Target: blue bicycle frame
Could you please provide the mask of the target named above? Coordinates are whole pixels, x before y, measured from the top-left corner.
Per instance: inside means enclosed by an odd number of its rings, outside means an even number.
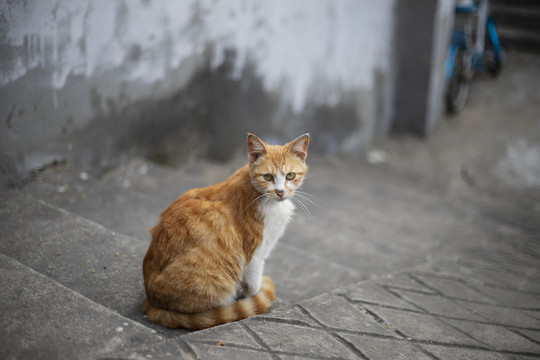
[[[492,74],[496,74],[500,68],[502,53],[500,44],[493,19],[488,12],[488,0],[478,0],[474,2],[462,2],[455,5],[455,24],[445,63],[445,78],[448,84],[447,95],[447,102],[448,110],[454,112],[459,110],[465,103],[468,93],[468,82],[473,75],[475,71],[482,71],[486,66]],[[489,46],[492,63],[486,63],[486,44]],[[476,22],[476,28],[472,28]]]
[[[494,22],[492,16],[488,16],[487,22],[486,27],[487,25],[488,37],[489,39],[493,48],[495,55],[498,59],[502,59],[502,51],[499,39]]]

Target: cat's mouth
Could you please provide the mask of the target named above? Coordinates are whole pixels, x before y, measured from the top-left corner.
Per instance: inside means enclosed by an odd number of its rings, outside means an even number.
[[[287,191],[282,192],[274,191],[267,191],[266,193],[266,197],[270,200],[272,200],[278,202],[282,202],[290,199],[294,196],[291,192]]]
[[[282,195],[282,196],[275,194],[272,197],[275,201],[280,202],[287,200],[291,198],[291,196],[287,194]]]

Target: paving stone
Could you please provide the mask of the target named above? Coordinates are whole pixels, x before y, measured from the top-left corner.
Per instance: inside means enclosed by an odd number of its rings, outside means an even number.
[[[529,316],[538,320],[540,320],[540,310],[522,310],[523,312]]]
[[[467,279],[467,281],[474,283],[483,283],[485,280],[477,276],[479,274],[477,272],[457,262],[453,261],[441,261],[432,265],[430,269],[426,272],[432,273],[436,276],[445,276],[454,277],[458,279]]]
[[[502,287],[527,292],[540,293],[540,285],[538,282],[525,278],[521,275],[515,274],[493,266],[488,267],[475,264],[466,263],[466,264],[480,273],[487,278],[489,278],[491,282]]]
[[[197,355],[197,359],[209,359],[207,360],[216,359],[238,360],[255,359],[262,359],[260,360],[268,359],[268,360],[272,359],[271,355],[260,351],[256,351],[248,349],[234,348],[230,348],[226,346],[211,345],[201,344],[192,345],[192,346]]]
[[[243,327],[240,323],[236,322],[196,332],[182,336],[182,339],[191,343],[204,342],[208,343],[208,342],[216,344],[220,343],[226,346],[235,345],[245,346],[255,348],[261,348],[253,338]]]
[[[391,309],[379,308],[370,308],[370,310],[380,317],[393,328],[403,333],[405,337],[420,340],[457,344],[476,345],[480,344],[468,336],[441,321],[433,316]]]
[[[540,329],[536,330],[531,330],[519,329],[514,330],[524,335],[529,338],[530,338],[539,343],[540,343]]]
[[[171,339],[164,339],[156,344],[142,344],[144,345],[137,344],[125,349],[108,352],[98,359],[101,360],[117,360],[124,359],[135,360],[164,359],[169,359],[173,360],[180,359],[194,359],[195,355],[192,348],[186,352],[180,348],[177,342]]]
[[[337,287],[344,286],[363,279],[363,276],[357,271],[335,263],[325,260],[325,259],[287,244],[281,239],[278,243],[265,263],[265,273],[271,277],[274,281],[276,289],[276,296],[294,303],[304,299],[308,299],[320,294],[333,290]],[[286,239],[288,235],[287,231],[284,236]]]
[[[511,282],[516,279],[514,278],[509,281],[507,281],[500,276],[501,272],[497,270],[476,268],[475,270],[472,266],[474,272],[476,277],[483,279],[482,286],[490,286],[508,288],[514,290],[515,288]]]
[[[357,357],[341,343],[328,333],[321,329],[316,329],[294,325],[275,323],[269,323],[247,319],[244,323],[251,328],[271,350],[292,353],[309,356],[336,357],[346,359],[354,359]]]
[[[478,290],[482,293],[486,294],[496,300],[500,304],[511,307],[516,307],[534,309],[540,309],[540,295],[530,294],[506,289],[484,286],[482,287],[478,287]]]
[[[353,305],[341,297],[325,294],[312,299],[301,302],[300,305],[316,319],[325,326],[338,329],[372,333],[390,336],[395,335],[383,327],[373,319],[373,317],[367,313],[363,313],[359,306]]]
[[[490,265],[503,270],[509,270],[514,273],[520,274],[522,276],[530,276],[535,274],[534,266],[538,261],[537,256],[512,246],[503,246],[505,247],[500,247],[489,252],[478,251],[469,253],[466,258],[470,261],[488,266]]]
[[[469,334],[479,341],[495,349],[520,352],[529,352],[540,353],[540,344],[531,341],[509,330],[502,326],[475,323],[461,320],[445,319],[446,322],[460,329],[466,333]]]
[[[264,321],[263,319],[273,319],[269,321],[280,321],[297,322],[300,324],[311,326],[318,326],[317,322],[311,317],[306,315],[302,312],[300,307],[296,305],[292,306],[291,304],[277,300],[271,307],[266,314],[260,315],[253,319],[260,319]]]
[[[419,307],[427,311],[428,313],[472,320],[484,320],[483,318],[476,315],[472,312],[468,310],[462,305],[450,299],[437,295],[430,295],[404,291],[400,290],[394,290],[405,299],[410,301]]]
[[[301,355],[284,355],[281,353],[278,354],[280,360],[304,360],[308,359],[317,360],[340,360],[343,358],[335,357],[331,357],[331,358],[320,356],[320,357]],[[361,357],[357,357],[356,359],[360,358]]]
[[[144,299],[144,291],[141,267],[148,243],[115,233],[87,220],[29,198],[17,192],[2,193],[5,207],[0,208],[0,215],[4,221],[0,222],[0,232],[3,236],[3,240],[0,244],[0,252],[52,278],[67,287],[75,290],[98,303],[110,308],[127,317],[142,320],[141,306]]]
[[[484,304],[479,304],[460,301],[456,299],[456,302],[462,306],[467,308],[479,316],[485,321],[491,322],[494,324],[500,324],[510,326],[534,328],[540,328],[540,320],[532,316],[526,311],[502,307],[500,306],[492,306]]]
[[[158,345],[163,341],[149,329],[93,302],[41,274],[6,256],[0,254],[0,300],[2,307],[0,314],[0,359],[95,359],[113,352],[117,352],[144,344],[150,346]],[[176,346],[173,347],[178,355],[180,349]]]
[[[536,265],[538,263],[538,259],[527,256],[521,256],[523,253],[514,251],[514,249],[510,249],[511,253],[507,253],[508,249],[501,249],[502,253],[494,256],[489,254],[484,256],[488,258],[476,258],[468,259],[469,262],[473,262],[478,267],[483,267],[489,269],[498,270],[509,276],[516,276],[521,279],[540,285],[540,281],[538,278],[538,271]]]
[[[407,273],[394,274],[388,275],[377,279],[377,284],[395,288],[406,289],[410,289],[419,291],[423,292],[434,293],[433,290],[425,286],[410,278]]]
[[[533,293],[540,295],[540,278],[539,280],[540,274],[540,270],[537,271],[536,277],[519,277],[519,275],[515,275],[516,281],[513,285],[519,291]]]
[[[540,283],[539,279],[535,278],[524,278],[517,275],[513,274],[505,277],[505,281],[509,282],[513,281],[512,287],[519,291],[540,294]]]
[[[451,347],[432,345],[427,345],[421,344],[421,346],[441,360],[454,360],[458,359],[477,360],[521,360],[530,359],[530,357],[521,356],[498,353],[493,351],[486,351]]]
[[[441,293],[447,296],[463,299],[487,302],[493,302],[492,299],[485,296],[477,292],[460,281],[423,275],[415,274],[420,280]]]
[[[353,301],[376,304],[380,306],[387,306],[405,309],[410,309],[418,311],[419,309],[413,305],[397,297],[390,292],[381,287],[374,282],[365,282],[347,287],[342,292],[346,297]]]
[[[502,285],[507,286],[508,284],[500,279],[498,270],[490,270],[475,268],[459,261],[457,262],[445,262],[439,263],[435,266],[441,271],[435,273],[439,276],[449,276],[462,281],[464,280],[474,287],[493,286]]]
[[[420,360],[427,360],[432,358],[425,354],[418,346],[403,340],[381,338],[358,335],[347,334],[343,334],[342,337],[353,345],[364,355],[371,360],[386,360],[390,359],[395,360],[407,360],[411,359]]]

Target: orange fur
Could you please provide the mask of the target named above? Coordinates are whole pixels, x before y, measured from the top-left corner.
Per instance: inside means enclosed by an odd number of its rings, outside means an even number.
[[[273,282],[267,277],[263,277],[260,291],[253,296],[236,300],[239,291],[247,286],[243,283],[244,270],[263,241],[265,221],[260,209],[272,200],[281,201],[271,183],[263,178],[265,174],[295,171],[295,179],[287,180],[285,197],[291,196],[293,189],[300,184],[307,169],[305,160],[309,137],[305,135],[283,146],[269,146],[250,133],[247,139],[249,162],[223,182],[212,186],[188,191],[175,200],[161,215],[160,222],[151,229],[152,240],[143,262],[144,284],[147,296],[142,309],[148,320],[169,328],[201,329],[264,313],[275,299]]]

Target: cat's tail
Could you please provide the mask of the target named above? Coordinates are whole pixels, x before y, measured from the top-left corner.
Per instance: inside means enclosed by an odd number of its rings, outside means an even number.
[[[257,314],[264,314],[275,300],[275,293],[273,281],[265,275],[262,280],[261,290],[255,296],[236,301],[230,304],[212,309],[204,312],[192,314],[186,314],[152,307],[146,299],[142,309],[146,314],[149,321],[156,323],[168,328],[183,328],[191,330],[199,330],[227,323],[241,320]]]

